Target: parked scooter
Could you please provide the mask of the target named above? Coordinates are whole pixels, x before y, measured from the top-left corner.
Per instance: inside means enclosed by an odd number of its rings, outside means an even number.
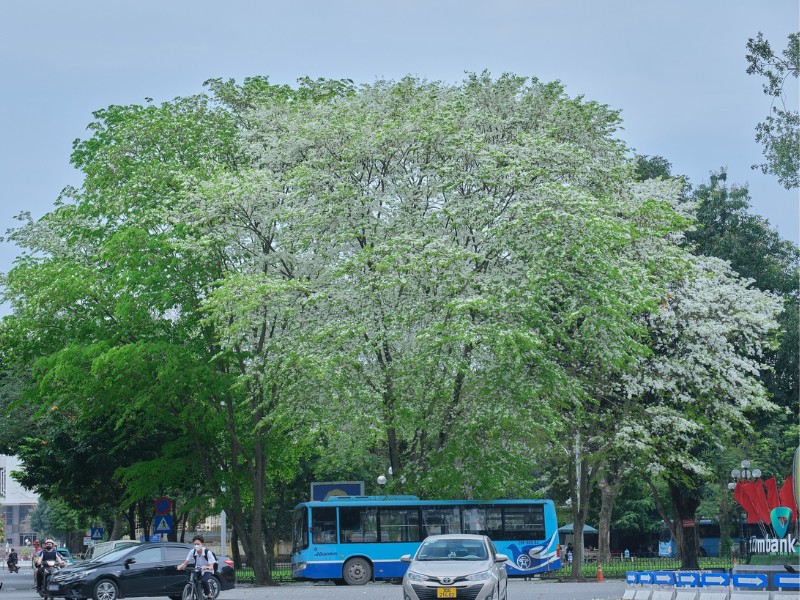
[[[18,560],[18,555],[14,549],[12,549],[7,559],[7,565],[9,573],[19,573]]]

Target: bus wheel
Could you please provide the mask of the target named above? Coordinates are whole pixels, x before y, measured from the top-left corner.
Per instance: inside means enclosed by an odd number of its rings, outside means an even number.
[[[357,557],[352,558],[345,562],[343,570],[343,576],[348,585],[364,585],[370,581],[372,577],[372,568],[368,561],[363,558]]]

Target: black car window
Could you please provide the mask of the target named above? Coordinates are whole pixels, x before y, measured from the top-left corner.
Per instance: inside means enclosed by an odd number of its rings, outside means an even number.
[[[147,548],[133,555],[131,558],[134,558],[137,564],[161,562],[162,558],[161,547],[156,547],[154,548]]]
[[[182,547],[170,546],[164,548],[165,552],[165,561],[169,563],[181,564],[186,558],[189,553],[189,547]]]
[[[119,549],[110,551],[99,555],[91,560],[94,562],[107,563],[114,562],[124,556],[131,554],[131,547],[125,547]]]

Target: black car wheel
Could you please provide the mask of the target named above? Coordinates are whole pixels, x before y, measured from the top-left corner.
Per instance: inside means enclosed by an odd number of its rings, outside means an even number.
[[[93,600],[118,600],[119,593],[117,585],[111,579],[102,579],[94,586]]]
[[[370,564],[365,558],[357,557],[348,560],[344,563],[343,576],[348,585],[364,585],[370,581],[372,577],[372,569]]]

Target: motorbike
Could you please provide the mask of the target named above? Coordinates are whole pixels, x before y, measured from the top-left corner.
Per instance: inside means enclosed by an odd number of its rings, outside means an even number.
[[[49,593],[48,589],[51,578],[61,569],[55,560],[45,560],[40,568],[43,570],[41,586],[36,590],[44,600],[54,600],[54,596]]]
[[[9,573],[18,573],[19,571],[17,560],[14,560],[10,559],[7,561],[7,565]]]

